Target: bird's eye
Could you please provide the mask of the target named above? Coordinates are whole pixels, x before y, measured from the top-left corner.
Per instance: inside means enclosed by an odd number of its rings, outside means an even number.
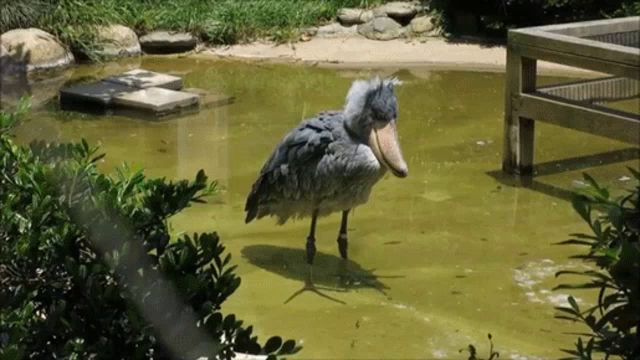
[[[386,123],[390,121],[390,120],[394,118],[393,115],[394,114],[377,114],[374,116],[374,120],[377,122],[382,123]]]

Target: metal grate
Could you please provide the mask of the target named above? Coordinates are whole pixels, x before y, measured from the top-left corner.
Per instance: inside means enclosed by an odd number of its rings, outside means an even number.
[[[540,92],[576,101],[591,103],[603,103],[609,101],[616,101],[640,97],[640,85],[638,81],[631,79],[620,77],[610,77],[608,78],[594,79],[570,83],[545,86],[538,89]]]
[[[583,37],[586,39],[598,41],[607,43],[636,48],[640,48],[640,31],[627,31],[625,32],[616,32],[596,35],[588,36]]]

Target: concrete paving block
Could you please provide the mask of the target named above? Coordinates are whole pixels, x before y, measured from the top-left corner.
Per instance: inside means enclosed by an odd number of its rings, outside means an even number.
[[[157,114],[169,113],[193,106],[199,105],[200,100],[199,96],[195,94],[155,87],[152,87],[131,92],[119,94],[113,97],[113,104],[141,110],[151,111]]]
[[[100,81],[98,82],[81,84],[61,89],[60,92],[60,101],[66,104],[84,104],[88,103],[97,104],[103,106],[110,106],[115,95],[127,94],[138,90],[138,89],[123,85],[104,81]]]
[[[137,70],[132,70],[119,75],[108,77],[105,81],[133,87],[141,89],[156,87],[174,90],[180,90],[183,86],[183,80],[179,77],[161,73],[154,72],[142,69],[135,69]]]

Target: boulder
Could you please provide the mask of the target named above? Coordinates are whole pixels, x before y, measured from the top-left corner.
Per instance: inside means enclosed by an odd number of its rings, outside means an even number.
[[[412,19],[409,25],[412,32],[420,34],[429,33],[435,28],[431,17],[427,16],[420,16]]]
[[[341,25],[349,26],[354,25],[362,23],[360,19],[360,15],[363,10],[355,8],[343,8],[338,11],[337,18]]]
[[[181,32],[158,31],[154,31],[139,38],[142,49],[147,53],[165,54],[186,52],[194,49],[197,44],[197,39],[193,34]]]
[[[51,34],[39,29],[33,28],[26,29],[17,29],[6,32],[0,36],[0,42],[4,47],[5,57],[11,58],[12,63],[23,64],[27,71],[47,70],[51,69],[67,67],[74,62],[74,58],[71,52],[64,46]]]
[[[405,35],[405,29],[398,23],[391,18],[383,17],[378,17],[364,24],[358,25],[357,30],[360,34],[370,39],[379,40],[390,40],[402,37]]]
[[[111,25],[109,26],[102,26],[98,27],[96,35],[97,35],[98,41],[102,47],[102,49],[97,51],[98,54],[107,57],[129,56],[138,55],[141,53],[141,47],[136,33],[131,29],[125,26],[119,25]]]
[[[352,26],[348,27],[343,26],[338,23],[330,23],[332,24],[325,25],[318,28],[316,34],[317,37],[325,38],[338,37],[346,37],[353,36],[357,34],[356,27]]]
[[[372,20],[374,16],[373,11],[355,8],[343,8],[339,10],[337,17],[341,24],[345,26],[349,26],[361,24]]]
[[[302,34],[310,36],[314,36],[316,35],[318,31],[318,27],[308,27],[300,29],[300,33]]]
[[[375,15],[373,10],[366,10],[361,13],[360,18],[363,24],[364,23],[368,22],[374,19]]]
[[[302,41],[310,41],[312,37],[316,35],[318,31],[318,27],[306,27],[308,28],[304,28],[300,29],[300,33],[299,40]]]
[[[394,2],[390,2],[383,5],[378,8],[378,12],[384,12],[387,16],[392,18],[404,24],[408,23],[417,13],[417,8],[414,3],[395,1]]]
[[[5,46],[0,42],[0,74],[2,77],[18,73],[26,73],[26,63],[18,61],[13,57],[11,57],[9,52]]]

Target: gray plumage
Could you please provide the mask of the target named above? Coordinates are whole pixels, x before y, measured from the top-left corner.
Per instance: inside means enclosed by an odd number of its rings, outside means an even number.
[[[248,196],[245,209],[247,222],[267,216],[276,216],[280,225],[289,219],[315,215],[322,216],[338,211],[346,211],[366,202],[374,185],[384,174],[388,166],[381,162],[369,144],[370,135],[378,123],[385,125],[391,122],[394,130],[397,112],[397,102],[393,89],[394,85],[399,84],[399,80],[374,78],[370,80],[358,80],[353,83],[348,93],[343,111],[332,111],[322,112],[311,118],[304,120],[283,138],[264,165]],[[404,175],[397,176],[406,176],[406,165],[402,159]]]

